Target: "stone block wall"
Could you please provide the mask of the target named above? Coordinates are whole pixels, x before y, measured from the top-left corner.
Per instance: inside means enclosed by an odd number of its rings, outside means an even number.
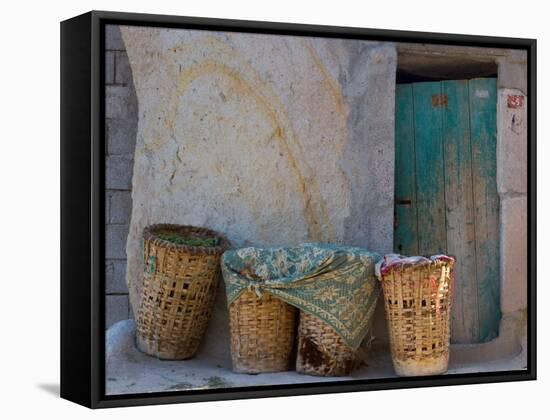
[[[501,256],[500,268],[501,274],[501,308],[502,312],[501,329],[501,342],[504,342],[516,352],[521,351],[523,358],[528,357],[525,351],[527,344],[527,282],[528,276],[527,213],[528,194],[527,179],[528,169],[527,165],[528,139],[527,126],[528,122],[527,95],[527,54],[523,51],[511,51],[497,61],[499,65],[497,119],[499,126],[497,140],[497,186],[500,200],[501,222],[500,236]]]
[[[106,117],[106,194],[105,198],[106,248],[106,328],[118,321],[132,317],[125,278],[126,274],[126,242],[128,234],[132,205],[131,192],[137,122],[137,100],[127,54],[118,27],[107,25],[106,31],[105,81]]]

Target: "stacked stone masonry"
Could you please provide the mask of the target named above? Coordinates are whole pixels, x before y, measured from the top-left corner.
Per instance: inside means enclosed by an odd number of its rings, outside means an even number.
[[[137,100],[133,83],[132,74],[125,48],[118,27],[107,25],[106,33],[105,80],[106,120],[106,145],[105,149],[106,167],[105,217],[106,239],[106,328],[118,321],[132,317],[125,278],[126,274],[126,241],[128,233],[132,206],[131,191],[137,121]]]

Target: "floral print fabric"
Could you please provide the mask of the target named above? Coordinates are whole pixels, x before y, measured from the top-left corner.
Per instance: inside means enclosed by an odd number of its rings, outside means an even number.
[[[322,244],[303,244],[295,247],[261,248],[244,248],[225,252],[222,257],[222,271],[226,287],[228,304],[230,304],[246,290],[251,290],[260,297],[265,293],[269,293],[298,308],[320,318],[332,327],[343,339],[350,348],[357,348],[368,332],[369,324],[379,293],[379,285],[373,268],[381,256],[361,248]]]

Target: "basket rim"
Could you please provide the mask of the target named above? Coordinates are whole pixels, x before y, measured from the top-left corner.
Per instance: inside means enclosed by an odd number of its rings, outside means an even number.
[[[230,248],[230,243],[226,236],[212,229],[200,226],[188,225],[183,225],[167,223],[159,223],[155,224],[149,225],[143,229],[143,239],[154,243],[159,246],[175,249],[181,251],[185,251],[197,255],[214,255],[221,254]],[[192,231],[196,235],[200,237],[218,237],[220,240],[218,245],[214,246],[197,246],[182,244],[178,244],[162,239],[156,235],[156,232],[162,229],[167,229],[181,231],[179,232]]]
[[[405,261],[396,261],[389,265],[384,265],[384,258],[379,262],[380,266],[376,269],[379,270],[377,277],[379,281],[383,281],[385,277],[394,272],[398,272],[413,271],[431,269],[442,266],[449,266],[452,270],[457,259],[452,255],[441,255],[434,256],[417,256],[423,259],[422,260],[413,262]],[[433,258],[438,257],[440,258]]]

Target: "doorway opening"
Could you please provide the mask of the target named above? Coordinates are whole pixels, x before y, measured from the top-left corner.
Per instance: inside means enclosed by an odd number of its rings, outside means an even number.
[[[448,254],[456,257],[454,300],[452,310],[452,343],[478,343],[490,341],[498,336],[501,316],[500,305],[499,241],[500,207],[496,181],[497,101],[497,63],[483,58],[427,53],[424,49],[422,53],[409,53],[399,54],[396,78],[394,251],[406,255],[421,255]]]

